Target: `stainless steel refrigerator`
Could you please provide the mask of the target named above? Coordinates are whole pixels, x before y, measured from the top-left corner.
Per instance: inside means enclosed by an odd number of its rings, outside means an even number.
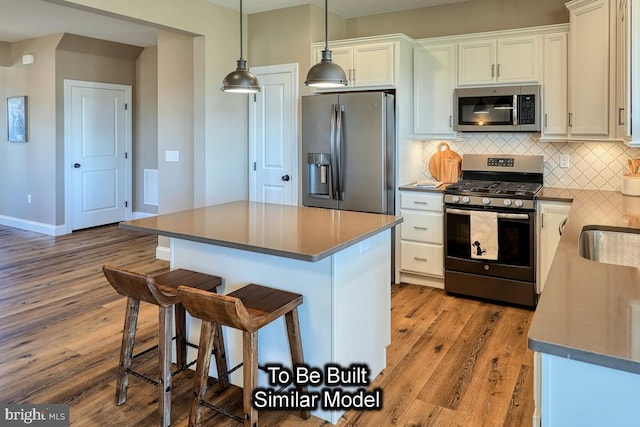
[[[303,173],[303,205],[308,206],[377,213],[394,214],[395,164],[395,104],[393,95],[382,92],[353,92],[347,93],[304,96],[302,100],[302,151]]]

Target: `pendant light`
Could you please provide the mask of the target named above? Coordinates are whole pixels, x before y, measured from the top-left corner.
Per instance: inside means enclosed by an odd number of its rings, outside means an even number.
[[[348,83],[345,73],[340,66],[332,62],[331,52],[328,48],[328,0],[325,0],[325,47],[322,53],[322,57],[321,61],[312,67],[308,72],[305,84],[310,87],[329,88],[346,86]]]
[[[222,83],[221,90],[225,92],[242,93],[254,93],[262,91],[260,85],[256,76],[247,69],[247,62],[243,57],[243,17],[242,0],[240,0],[240,57],[237,61],[237,68],[225,77]]]

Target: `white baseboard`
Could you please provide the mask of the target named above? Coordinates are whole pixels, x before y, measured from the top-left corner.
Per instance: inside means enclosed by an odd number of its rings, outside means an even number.
[[[159,259],[167,261],[171,261],[171,250],[169,247],[157,246],[156,249],[156,258]]]
[[[0,224],[29,231],[35,232],[52,236],[58,236],[68,234],[67,227],[64,225],[54,225],[42,223],[24,219],[0,215]]]
[[[0,215],[0,225],[8,226],[24,230],[40,233],[52,236],[59,236],[67,234],[71,232],[66,225],[54,225],[42,223],[24,219]],[[148,217],[157,216],[157,214],[153,214],[142,212],[133,212],[133,219],[147,218]]]

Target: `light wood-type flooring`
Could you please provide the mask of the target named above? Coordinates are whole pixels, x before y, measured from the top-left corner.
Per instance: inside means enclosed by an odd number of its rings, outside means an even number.
[[[122,230],[113,225],[80,231],[56,238],[0,225],[0,403],[65,403],[70,405],[71,426],[155,426],[157,417],[157,393],[155,387],[131,377],[128,402],[121,406],[114,405],[115,378],[126,299],[117,295],[104,278],[100,267],[106,262],[147,273],[166,271],[169,264],[155,259],[156,237]],[[337,426],[529,426],[533,412],[533,387],[532,354],[526,347],[526,338],[533,311],[448,296],[441,290],[406,284],[392,286],[392,341],[387,353],[387,368],[371,383],[371,388],[382,387],[384,407],[378,411],[347,411]],[[172,412],[173,426],[187,426],[191,392],[192,370],[174,377]],[[305,422],[296,412],[260,411],[260,426],[329,426],[315,416]],[[138,350],[152,345],[156,337],[157,308],[142,303],[138,331]],[[208,398],[236,413],[241,414],[241,389],[232,386],[225,393]],[[204,407],[204,426],[239,426],[237,422],[215,414]],[[141,370],[154,371],[156,352],[151,352],[146,360],[137,360]]]

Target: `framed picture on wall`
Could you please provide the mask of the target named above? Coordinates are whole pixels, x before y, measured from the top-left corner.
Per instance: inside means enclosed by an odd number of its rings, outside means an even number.
[[[27,96],[20,96],[16,97],[11,97],[7,98],[7,117],[8,139],[11,142],[27,142],[27,132],[28,128],[27,123],[27,112],[28,114],[27,105]]]

